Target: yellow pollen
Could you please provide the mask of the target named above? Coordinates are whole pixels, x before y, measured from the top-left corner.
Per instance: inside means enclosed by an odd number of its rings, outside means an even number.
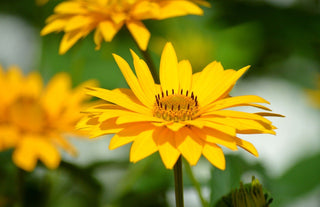
[[[163,92],[162,93],[155,96],[156,101],[154,105],[153,116],[164,119],[164,120],[169,121],[173,121],[177,122],[180,121],[191,120],[196,113],[198,112],[198,107],[199,109],[197,98],[194,94],[187,91],[184,94],[182,89],[179,94],[173,90],[171,92],[167,91]]]

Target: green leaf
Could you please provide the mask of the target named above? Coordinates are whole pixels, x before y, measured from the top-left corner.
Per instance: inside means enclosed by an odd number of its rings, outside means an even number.
[[[298,162],[284,173],[283,175],[276,179],[272,183],[272,193],[275,199],[276,206],[283,206],[287,203],[292,202],[297,198],[305,195],[315,189],[319,187],[320,183],[320,174],[319,176],[320,168],[320,153],[319,153],[312,156],[304,158]]]

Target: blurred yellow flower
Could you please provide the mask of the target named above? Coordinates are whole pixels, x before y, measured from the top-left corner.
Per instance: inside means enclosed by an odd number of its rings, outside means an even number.
[[[123,25],[127,25],[126,26],[141,49],[146,50],[150,37],[150,33],[141,20],[152,19],[159,20],[178,16],[182,16],[190,14],[198,15],[202,15],[203,13],[202,9],[193,1],[185,0],[69,0],[59,4],[55,9],[55,13],[47,19],[47,25],[41,30],[41,35],[46,35],[53,32],[65,32],[60,45],[59,53],[63,54],[69,50],[79,39],[86,36],[95,29],[94,37],[94,41],[96,45],[96,49],[99,49],[102,41],[110,42]],[[196,1],[199,3],[208,3],[204,1]]]
[[[30,73],[28,76],[24,77],[18,67],[11,67],[5,72],[0,65],[0,151],[14,147],[13,160],[16,165],[24,170],[31,171],[35,168],[38,159],[42,161],[48,168],[53,169],[59,165],[61,157],[57,147],[60,147],[72,154],[76,153],[75,149],[68,142],[64,137],[64,134],[68,133],[81,135],[74,129],[74,125],[82,116],[79,111],[83,109],[82,103],[89,98],[84,91],[84,87],[95,86],[94,81],[87,81],[72,91],[70,78],[66,73],[61,73],[52,78],[52,79],[44,89],[42,80],[40,76],[37,72]]]
[[[117,55],[113,56],[131,89],[118,89],[110,90],[99,88],[90,88],[88,94],[110,102],[85,109],[86,116],[77,125],[78,129],[88,130],[92,137],[115,133],[109,145],[109,149],[114,149],[131,142],[130,161],[136,162],[158,151],[166,168],[172,168],[181,154],[191,165],[195,165],[203,154],[212,164],[221,169],[225,169],[225,160],[223,152],[218,144],[237,151],[237,145],[258,157],[257,151],[252,144],[237,137],[237,133],[242,134],[270,133],[275,134],[274,127],[270,121],[262,116],[282,116],[280,115],[266,112],[250,113],[222,109],[239,106],[251,106],[267,110],[271,110],[257,103],[269,103],[263,98],[253,95],[230,97],[229,93],[237,81],[249,67],[248,66],[237,71],[231,69],[225,70],[219,62],[213,62],[206,66],[203,71],[192,75],[192,69],[189,61],[185,60],[178,62],[175,51],[171,43],[167,43],[162,53],[160,65],[160,85],[155,84],[147,65],[132,51],[133,60],[136,76],[126,61]]]

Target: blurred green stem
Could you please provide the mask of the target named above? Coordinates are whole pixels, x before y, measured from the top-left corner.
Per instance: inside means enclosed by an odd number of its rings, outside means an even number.
[[[133,166],[131,165],[127,171],[127,173],[124,178],[120,181],[120,184],[118,184],[118,189],[114,189],[117,191],[115,194],[116,195],[112,202],[114,204],[119,202],[119,200],[125,198],[125,197],[130,191],[133,187],[136,182],[150,166],[152,164],[153,160],[152,159],[148,159],[143,162],[142,162],[138,165]]]
[[[159,76],[157,70],[150,54],[147,48],[145,51],[141,49],[136,41],[131,34],[130,35],[138,48],[139,48],[140,52],[142,55],[144,59],[147,64],[152,75],[155,82],[155,83],[159,84],[160,82]]]
[[[24,207],[25,189],[25,171],[19,168],[17,168],[17,205],[18,203],[17,207]]]
[[[176,163],[174,167],[174,171],[175,185],[175,193],[176,203],[176,207],[184,207],[183,194],[183,185],[182,168],[182,160],[181,156],[180,156]]]
[[[195,188],[201,201],[202,205],[202,207],[209,207],[209,204],[208,203],[204,198],[201,191],[201,186],[197,180],[196,179],[189,164],[185,160],[184,164],[185,166],[186,172],[188,176]]]

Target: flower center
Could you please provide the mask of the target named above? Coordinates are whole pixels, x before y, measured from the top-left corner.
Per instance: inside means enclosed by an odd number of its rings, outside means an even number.
[[[19,98],[19,99],[15,101],[9,110],[9,120],[22,131],[35,132],[39,132],[43,130],[46,122],[45,121],[45,114],[42,108],[38,102],[37,104],[37,100],[32,99],[28,98]]]
[[[197,96],[194,96],[193,92],[190,94],[187,90],[184,95],[183,90],[180,91],[180,93],[175,93],[173,89],[171,94],[170,95],[168,91],[162,93],[155,96],[156,100],[156,102],[154,105],[153,116],[164,119],[164,120],[169,121],[173,121],[177,122],[180,121],[191,120],[193,117],[198,111],[198,105]]]

